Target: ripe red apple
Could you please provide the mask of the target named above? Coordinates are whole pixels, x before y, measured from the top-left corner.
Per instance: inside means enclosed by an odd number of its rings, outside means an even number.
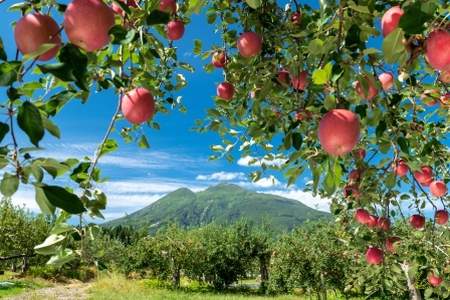
[[[51,17],[37,13],[32,13],[24,16],[18,21],[14,30],[14,36],[17,47],[22,54],[30,54],[36,51],[44,44],[55,44],[54,47],[43,54],[39,56],[38,60],[43,61],[49,60],[55,57],[60,47],[61,41],[59,33],[59,27],[55,21]]]
[[[425,55],[428,62],[432,67],[438,70],[447,70],[450,66],[450,33],[443,29],[439,29],[432,32],[428,37],[426,41],[426,51]]]
[[[291,84],[294,89],[304,91],[309,84],[308,77],[308,72],[306,71],[301,71],[297,76],[293,75],[291,77]]]
[[[433,180],[433,171],[431,167],[427,166],[422,166],[420,171],[415,171],[414,174],[415,179],[422,185],[425,186],[429,186]]]
[[[447,94],[442,95],[439,100],[440,100],[440,102],[444,105],[448,105],[450,102],[450,93],[445,93]]]
[[[402,160],[398,160],[398,161],[394,163],[393,168],[396,175],[401,177],[405,176],[409,172],[409,168],[407,164]]]
[[[153,96],[151,92],[145,88],[141,87],[132,90],[126,93],[122,98],[121,109],[124,116],[128,121],[134,124],[140,124],[147,121],[148,119],[152,118],[155,112],[155,102]]]
[[[376,87],[375,83],[371,77],[365,77],[365,82],[367,86],[368,90],[366,91],[365,91],[363,86],[360,81],[356,81],[354,85],[355,85],[355,89],[358,95],[363,99],[371,100],[378,95],[378,91]]]
[[[385,242],[385,246],[387,251],[391,253],[395,253],[395,244],[401,240],[399,237],[394,236],[392,237],[388,237]]]
[[[383,90],[386,91],[387,91],[392,88],[392,87],[394,83],[394,78],[392,74],[386,72],[379,75],[378,78],[382,85]]]
[[[301,19],[302,15],[301,12],[297,11],[295,12],[291,15],[291,22],[295,25],[299,25],[301,23]]]
[[[444,225],[447,224],[449,217],[449,215],[447,211],[445,210],[437,210],[435,214],[435,219],[436,223],[440,225]]]
[[[427,278],[428,281],[431,286],[436,287],[440,286],[444,279],[438,276],[433,273],[430,273]]]
[[[237,47],[241,56],[248,58],[253,57],[257,55],[261,52],[262,48],[262,39],[257,33],[251,32],[244,32],[239,38],[237,42]]]
[[[176,0],[160,0],[159,9],[161,11],[172,14],[176,13],[177,9],[177,7]]]
[[[358,223],[362,224],[366,224],[369,222],[370,214],[367,210],[360,208],[356,210],[355,214],[355,218]]]
[[[227,56],[225,52],[222,51],[218,51],[214,53],[212,57],[212,64],[217,68],[224,68],[227,62]]]
[[[378,217],[374,215],[370,215],[368,221],[366,225],[370,228],[374,228],[377,227],[378,221]]]
[[[389,231],[390,227],[390,220],[388,218],[384,217],[379,217],[377,221],[377,228],[384,231]]]
[[[361,177],[361,171],[356,169],[350,172],[348,177],[350,181],[357,182]]]
[[[181,39],[183,37],[185,30],[184,24],[182,21],[178,20],[173,20],[169,22],[166,27],[166,32],[168,39],[172,41]]]
[[[100,0],[74,0],[68,5],[64,15],[64,28],[70,42],[85,50],[85,51],[92,52],[101,49],[110,42],[109,30],[114,26],[114,11],[108,6]]]
[[[358,142],[360,133],[360,124],[357,115],[348,110],[342,109],[333,109],[323,116],[320,122],[318,132],[319,140],[322,147],[327,153],[333,156],[339,156],[351,152]]]
[[[361,195],[360,191],[359,190],[358,186],[357,186],[353,184],[349,184],[344,187],[343,192],[345,198],[352,197],[356,199],[360,197]]]
[[[368,264],[373,265],[378,265],[382,263],[384,258],[384,255],[382,250],[376,247],[369,247],[367,251],[366,252],[365,257]]]
[[[117,4],[113,2],[111,8],[112,6],[112,9],[116,14],[124,16],[125,14],[125,13],[121,7]],[[129,7],[138,7],[137,0],[120,0],[121,2],[126,4]]]
[[[234,87],[231,83],[225,82],[224,82],[220,84],[219,85],[217,88],[217,96],[225,100],[230,100],[233,98],[235,90],[234,91]]]
[[[446,195],[448,190],[446,185],[443,181],[437,180],[433,181],[432,181],[429,186],[431,194],[436,197],[441,197],[445,195]]]
[[[366,154],[366,150],[361,148],[356,150],[355,149],[354,155],[356,159],[363,160],[365,158]]]
[[[382,18],[381,23],[381,27],[384,38],[385,37],[394,30],[396,29],[399,23],[401,17],[404,13],[403,9],[400,8],[400,6],[395,6],[386,11]]]
[[[410,224],[413,228],[418,229],[422,229],[425,225],[425,217],[421,215],[417,214],[410,216]]]
[[[288,71],[284,69],[281,69],[278,73],[277,77],[277,81],[281,84],[286,85],[288,85],[290,80],[290,75]]]

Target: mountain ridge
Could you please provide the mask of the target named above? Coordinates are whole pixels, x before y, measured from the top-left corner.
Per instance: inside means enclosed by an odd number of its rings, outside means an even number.
[[[183,227],[196,227],[215,222],[223,224],[231,224],[242,218],[254,223],[268,222],[276,232],[287,232],[306,221],[329,218],[330,214],[310,208],[299,201],[275,195],[255,192],[234,184],[223,183],[208,188],[199,192],[194,192],[187,188],[180,188],[164,196],[155,202],[141,209],[126,216],[102,224],[107,227],[122,226],[145,227],[150,230],[155,230],[173,223],[177,223]]]

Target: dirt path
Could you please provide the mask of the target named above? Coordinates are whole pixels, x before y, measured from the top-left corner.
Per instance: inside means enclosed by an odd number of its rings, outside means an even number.
[[[9,298],[7,299],[14,300],[84,300],[88,299],[88,289],[90,288],[90,284],[82,283],[74,283],[72,284],[62,285],[34,290],[20,295]]]

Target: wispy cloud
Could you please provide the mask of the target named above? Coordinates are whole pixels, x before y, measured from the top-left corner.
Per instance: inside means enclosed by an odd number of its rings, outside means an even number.
[[[244,173],[242,172],[228,172],[220,171],[222,172],[218,172],[207,175],[198,175],[195,180],[206,181],[223,181],[240,180],[244,180],[246,177]]]
[[[311,192],[306,192],[302,190],[294,188],[289,189],[281,189],[271,190],[259,191],[259,192],[277,195],[283,197],[300,201],[302,203],[312,208],[323,211],[329,212],[330,200],[325,198],[318,197],[318,196],[314,197]]]

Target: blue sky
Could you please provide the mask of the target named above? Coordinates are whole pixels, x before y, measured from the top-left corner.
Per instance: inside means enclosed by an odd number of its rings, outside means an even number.
[[[251,183],[246,176],[254,169],[247,166],[245,159],[232,164],[222,160],[213,162],[208,160],[211,145],[221,142],[216,134],[200,134],[192,131],[195,119],[202,119],[206,114],[206,110],[214,105],[213,98],[216,92],[216,85],[223,80],[221,69],[209,74],[204,72],[202,66],[208,62],[192,55],[193,43],[194,39],[202,39],[204,51],[215,44],[221,45],[220,36],[214,33],[214,28],[206,23],[206,17],[202,15],[194,15],[182,40],[175,42],[180,59],[193,65],[196,69],[195,73],[185,74],[189,85],[175,96],[182,96],[184,104],[188,109],[187,114],[174,111],[167,115],[156,115],[155,120],[161,124],[161,131],[146,130],[151,146],[148,150],[139,149],[135,144],[121,146],[120,150],[102,159],[103,175],[111,179],[100,187],[108,194],[109,202],[105,215],[107,219],[119,217],[148,205],[167,193],[181,187],[187,187],[197,191],[220,182],[232,182],[257,191],[268,192],[290,197],[301,201],[310,206],[327,210],[327,201],[313,198],[310,194],[302,191],[302,187],[309,179],[305,177],[300,179],[297,185],[286,189],[283,178],[278,173],[272,178],[267,176],[257,183]],[[96,146],[102,137],[116,106],[116,97],[112,92],[92,93],[87,103],[83,105],[78,101],[74,101],[67,105],[55,119],[63,134],[59,140],[47,134],[41,146],[46,149],[44,154],[59,159],[74,157],[92,156]],[[10,58],[15,54],[15,45],[11,23],[21,18],[18,12],[7,12],[7,7],[16,2],[8,1],[0,6],[1,25],[0,34]],[[12,198],[16,204],[24,204],[34,211],[38,210],[31,187],[21,186],[19,192]],[[20,138],[21,147],[29,143],[26,138]]]

